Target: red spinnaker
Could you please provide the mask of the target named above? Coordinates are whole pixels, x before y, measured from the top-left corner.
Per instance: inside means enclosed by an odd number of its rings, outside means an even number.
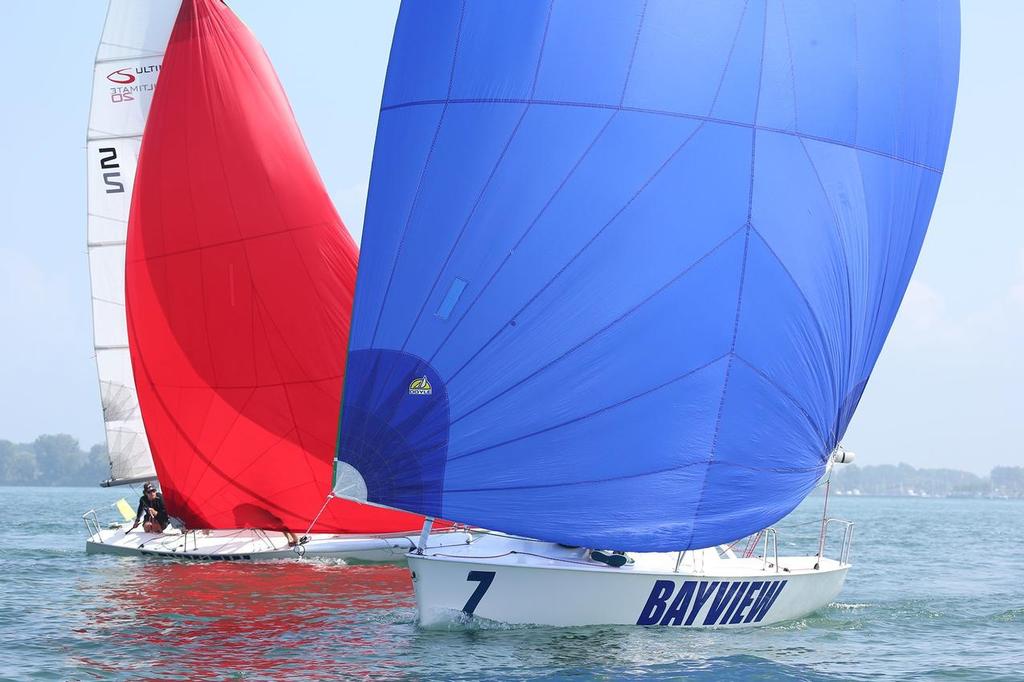
[[[126,287],[129,336],[136,386],[158,474],[169,509],[190,527],[219,529],[249,527],[306,531],[330,489],[358,251],[336,212],[308,152],[282,88],[263,49],[239,19],[220,0],[184,0],[173,29],[143,139],[128,229]],[[333,499],[313,531],[341,533],[413,531],[422,523],[418,516]]]

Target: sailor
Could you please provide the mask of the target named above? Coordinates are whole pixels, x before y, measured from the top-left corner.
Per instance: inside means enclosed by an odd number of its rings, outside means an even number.
[[[151,483],[147,482],[143,487],[143,494],[140,498],[135,521],[129,533],[142,523],[145,532],[154,533],[162,533],[169,524],[169,519],[162,496]]]

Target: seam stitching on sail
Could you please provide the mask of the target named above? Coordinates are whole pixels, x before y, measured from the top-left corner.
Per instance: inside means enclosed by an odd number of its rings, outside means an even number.
[[[278,93],[272,90],[272,86],[265,84],[254,64],[250,61],[238,34],[224,29],[224,20],[220,17],[216,17],[221,20],[219,26],[225,39],[233,42],[238,49],[238,58],[240,63],[244,64],[252,75],[255,83],[260,87],[260,91],[263,96],[271,100],[276,99]],[[295,232],[307,226],[289,226],[280,232],[286,234],[294,248],[297,260],[301,265],[307,277],[309,286],[323,311],[329,308],[323,300],[320,290],[306,263],[303,252],[295,238]],[[291,117],[289,122],[296,131],[298,140],[302,141],[303,149],[309,158],[312,166],[312,161],[309,151],[290,105],[286,100],[287,111],[286,115]],[[323,227],[346,230],[338,215],[334,212],[333,218],[311,224],[312,228]],[[278,330],[283,344],[298,366],[303,369],[303,358],[290,347],[286,340],[288,338]],[[270,190],[269,194],[274,203],[282,223],[287,224],[285,212],[281,206],[277,193]],[[265,165],[261,163],[259,167],[265,178],[268,188],[272,189],[273,183]],[[243,240],[243,250],[246,255],[246,262],[249,263],[248,252],[249,237]],[[322,190],[322,179],[314,168],[314,182],[319,183]],[[309,452],[303,445],[301,432],[297,432],[300,447]],[[327,204],[333,212],[333,206],[328,197]],[[315,480],[315,474],[310,470],[311,475]],[[290,395],[288,401],[291,410]],[[230,86],[235,87],[233,80]],[[250,278],[252,271],[250,265]],[[261,49],[260,54],[265,54]],[[253,344],[255,349],[255,340]]]
[[[211,249],[272,237],[277,237],[301,230],[313,229],[328,224],[323,221],[314,223],[272,231],[250,236],[204,244],[197,246],[146,256],[145,261],[154,260],[199,252],[207,249]]]
[[[462,314],[455,322],[451,329],[429,358],[427,362],[432,362],[441,350],[502,270],[514,253],[528,236],[584,161],[610,126],[617,114],[613,113],[605,122],[588,145],[580,155],[519,238],[495,269]]]
[[[482,402],[450,421],[452,425],[531,380],[629,317],[638,310],[680,281],[683,277],[691,272],[745,229],[745,225],[733,231],[707,251],[669,279],[640,301],[611,321],[574,345],[560,355],[544,364],[522,379],[499,391],[490,398]]]
[[[812,473],[820,470],[822,466],[818,465],[807,467],[757,467],[735,462],[717,462],[709,463],[702,461],[697,461],[651,471],[621,476],[594,479],[514,486],[498,488],[478,488],[446,489],[444,494],[491,492],[514,490],[554,488],[610,482],[663,474],[675,471],[680,471],[704,464],[760,472],[787,473]]]
[[[790,393],[763,370],[752,363],[738,353],[734,352],[733,357],[741,362],[755,372],[773,388],[782,395],[798,410],[799,410],[820,440],[823,447],[827,446],[828,440],[821,432],[808,410]]]
[[[166,238],[167,227],[163,220],[163,196],[158,191],[157,195],[160,201],[160,228],[159,232],[161,252],[165,252],[167,247]],[[196,242],[201,244],[201,237],[195,224],[196,211],[191,182],[187,182],[186,186],[189,203],[192,207],[192,227],[195,232]],[[200,21],[198,14],[193,6],[186,16],[189,21],[189,36],[198,33]],[[197,278],[200,288],[202,302],[206,301],[204,269],[202,259],[202,249],[197,249],[200,259],[200,272]],[[201,65],[204,61],[203,52],[187,50],[183,54],[188,60],[187,64],[191,73],[191,64],[197,56]],[[186,110],[194,111],[193,101],[194,93],[193,88],[186,88],[184,97]],[[195,458],[190,458],[182,480],[191,483],[191,475],[195,462]],[[206,349],[208,355],[207,360],[212,370],[212,374],[216,383],[217,374],[212,355],[207,344]],[[233,200],[230,191],[225,191],[226,196],[236,223],[238,219]],[[183,501],[183,506],[187,506],[191,500],[195,486],[186,493],[179,493]],[[203,332],[208,332],[208,319],[205,304],[202,308]],[[209,417],[209,410],[207,409],[200,427],[197,433],[201,435],[207,424]],[[202,93],[205,97],[207,105],[209,105],[209,95],[208,84],[205,80],[202,84]],[[176,425],[180,424],[178,418],[168,411],[166,417]],[[157,166],[160,176],[160,185],[164,186],[163,165]],[[185,148],[188,149],[188,126],[182,128],[185,138]],[[154,394],[158,393],[156,381],[151,381],[151,387]],[[178,18],[172,31],[171,36],[173,37],[178,27]],[[220,165],[222,174],[226,177],[226,173],[222,160]],[[142,149],[140,145],[140,155],[139,164],[141,167],[142,155]],[[165,99],[158,94],[154,94],[154,101],[158,98]],[[189,357],[189,364],[195,367],[195,362]],[[170,290],[165,281],[164,291]],[[166,272],[162,270],[161,275],[166,278]],[[157,139],[163,141],[163,135]],[[151,112],[154,107],[151,102]],[[147,255],[146,262],[150,260]],[[161,156],[163,151],[161,146]],[[186,430],[182,426],[182,431]],[[215,144],[219,144],[218,140]]]
[[[546,283],[542,286],[517,310],[509,318],[513,320],[518,317],[540,297],[565,271],[569,269],[586,250],[602,236],[650,185],[668,165],[670,165],[694,137],[699,133],[703,126],[702,124],[691,131],[687,136],[659,166],[652,174],[648,176],[632,196],[601,226],[559,270],[552,275]],[[454,372],[448,377],[447,381],[451,382],[488,347],[508,326],[507,322],[501,327]]]
[[[852,335],[853,319],[852,283],[850,273],[849,258],[837,210],[833,203],[832,198],[827,191],[818,168],[806,145],[805,141],[801,140],[800,144],[824,199],[829,208],[841,254],[846,285],[845,297],[846,301],[847,325],[847,346],[850,351],[844,359],[843,382],[849,383],[851,369],[850,364],[854,349]],[[761,239],[786,271],[787,275],[799,291],[812,315],[820,335],[824,337],[822,326],[803,291],[791,273],[768,243],[764,235],[758,233]],[[834,380],[834,369],[829,362],[828,366]],[[847,391],[844,386],[843,393]],[[838,382],[833,381],[833,386]]]
[[[382,107],[382,112],[418,106],[476,104],[532,104],[549,106],[604,109],[619,112],[655,115],[691,119],[713,124],[732,126],[779,134],[846,147],[926,170],[941,175],[943,171],[924,162],[914,160],[892,153],[818,135],[768,126],[757,125],[733,120],[682,112],[676,112],[638,107],[619,106],[612,104],[554,100],[503,98],[461,98],[446,100],[419,100]]]
[[[561,273],[565,271],[580,254],[612,223],[618,218],[650,183],[700,131],[704,124],[700,124],[690,133],[658,169],[643,183],[638,191],[621,207],[615,212],[610,220],[537,292],[512,316],[513,319],[522,313]],[[736,28],[727,58],[718,82],[714,96],[708,110],[713,111],[719,96],[734,53],[735,47],[749,4],[747,0]],[[507,327],[507,323],[501,327],[466,361],[452,374],[445,381],[450,382],[484,350]],[[539,215],[505,258],[474,300],[474,305],[482,295],[484,290],[494,279],[539,219]],[[568,175],[552,196],[541,212],[545,211],[568,180]],[[614,119],[618,112],[612,115],[598,134],[598,139]],[[453,329],[430,358],[435,356],[454,331]],[[596,137],[584,154],[586,155],[597,141]],[[582,157],[574,166],[571,175],[582,161]],[[470,312],[468,307],[459,322]]]
[[[465,0],[460,5],[459,20],[456,31],[448,84],[444,105],[438,119],[430,146],[422,168],[394,258],[391,267],[389,277],[382,296],[370,341],[371,347],[375,344],[377,334],[393,281],[398,262],[401,257],[408,230],[413,220],[423,186],[446,115],[453,88],[466,6]]]
[[[765,2],[762,23],[762,33],[761,50],[755,104],[752,119],[749,186],[748,195],[747,224],[744,241],[744,247],[741,264],[732,339],[729,350],[729,357],[723,381],[715,423],[711,446],[692,519],[693,525],[700,516],[706,496],[708,479],[708,471],[716,459],[722,420],[733,365],[741,315],[744,287],[746,282],[747,268],[750,240],[754,190],[756,175],[756,157],[757,125],[764,71],[765,53],[767,38],[768,8]],[[692,546],[693,537],[687,545]]]
[[[640,36],[643,29],[648,5],[648,0],[644,0],[634,39],[633,47],[630,56],[625,77],[618,104],[622,106],[625,100],[640,39]]]
[[[742,27],[744,18],[745,18],[746,14],[749,4],[749,0],[744,3],[744,7],[740,17],[739,23],[738,21],[736,29],[734,33],[732,43],[731,43],[729,52],[727,57],[726,62],[719,77],[719,80],[713,97],[709,107],[709,111],[713,111],[714,107],[716,104],[721,91],[722,86],[724,82],[725,78],[732,60],[737,40],[738,40],[739,34]],[[656,171],[655,175],[666,165],[671,161],[671,160],[689,141],[691,139],[699,132],[703,124],[697,126],[697,128],[692,131],[689,137],[687,137],[679,147],[673,153],[665,162],[665,164]],[[617,112],[612,115],[606,123],[604,127],[588,148],[584,155],[591,149],[596,142],[598,138],[602,135],[604,131],[610,124],[617,114]],[[549,200],[548,204],[545,205],[544,209],[542,209],[542,213],[547,207],[554,198],[564,185],[567,180],[569,176],[567,176],[563,181],[563,182],[555,192]],[[632,199],[628,203],[621,208],[619,210],[611,220],[608,224],[614,221],[617,216],[623,211],[627,208]],[[572,171],[570,171],[570,176],[582,161],[582,156],[574,166]],[[499,267],[499,271],[504,264],[511,256],[511,252],[505,259]],[[642,191],[643,187],[646,187],[646,184],[653,180],[654,176],[653,174],[648,180],[642,187],[640,191]],[[538,216],[528,229],[527,234],[529,231],[539,218],[539,214]],[[520,242],[526,237],[526,233],[524,233],[523,237],[520,238]],[[491,280],[497,275],[497,271],[492,275]],[[571,260],[570,263],[563,267],[562,271],[570,264],[571,264]],[[482,290],[474,302],[478,299],[481,294],[482,296]],[[453,374],[448,380],[450,381],[454,376]],[[495,333],[495,337],[501,330]],[[462,316],[465,317],[465,314],[468,314],[468,309],[466,313]],[[637,195],[634,195],[634,200]],[[463,365],[464,368],[467,365]],[[516,245],[518,246],[519,241]],[[489,280],[488,284],[491,282]],[[435,351],[436,356],[437,351]],[[441,348],[439,347],[438,351]],[[624,88],[626,87],[624,84]],[[595,237],[599,235],[595,235]],[[480,351],[476,352],[479,353]],[[529,305],[529,303],[526,304]],[[461,323],[461,317],[460,320]],[[442,344],[443,347],[443,341]],[[549,283],[550,285],[550,280]],[[447,341],[447,336],[446,339]],[[461,372],[461,367],[460,370]]]
[[[527,104],[523,109],[512,129],[487,178],[480,189],[464,222],[435,277],[399,350],[404,352],[441,277],[464,236],[493,180],[518,134],[531,106]],[[543,34],[538,52],[530,93],[531,98],[535,93],[550,25],[550,20],[555,0],[550,0],[548,6]],[[388,367],[383,381],[384,385],[389,385],[393,378],[393,374],[396,368],[392,365]],[[384,421],[388,422],[394,417],[394,411],[399,407],[396,402]],[[378,325],[383,308],[383,303],[378,315]],[[452,84],[450,79],[448,94],[451,94]],[[397,266],[397,255],[391,275]],[[412,219],[412,214],[410,213],[407,229]],[[454,63],[451,76],[454,77]]]
[[[889,279],[889,264],[892,245],[891,239],[884,249],[880,271],[881,275],[877,288],[877,300],[881,301],[885,297]],[[903,116],[905,91],[904,85],[905,63],[905,49],[901,46],[899,53],[899,83],[898,90],[899,94],[896,104],[896,118],[901,120]],[[874,310],[867,336],[869,348],[874,347],[877,327],[882,311],[882,306],[878,305]],[[861,381],[866,382],[870,376],[870,372]],[[838,422],[836,426],[838,436]],[[855,386],[862,382],[858,381]],[[902,24],[902,14],[900,18]],[[837,420],[842,417],[837,416]]]
[[[799,142],[814,173],[820,189],[831,212],[838,242],[841,249],[847,288],[846,292],[848,345],[850,352],[845,356],[844,381],[849,382],[851,378],[853,350],[853,307],[849,257],[844,240],[837,211],[826,189],[817,166],[810,154],[806,139],[798,137]],[[790,69],[790,75],[792,86],[792,101],[794,120],[794,127],[799,128],[799,114],[795,60],[792,53],[792,42],[786,10],[785,0],[780,0],[780,5]],[[763,235],[759,231],[758,236],[783,268],[801,294],[815,323],[823,349],[827,347],[824,331],[816,313],[811,307],[808,300],[792,275]],[[858,12],[854,6],[852,28],[855,58],[854,80],[855,102],[859,100],[860,82],[858,27]],[[857,146],[859,138],[859,106],[853,106],[853,143]],[[838,421],[841,417],[840,410],[845,398],[834,395],[837,399],[837,411],[833,424],[833,440],[838,440]],[[830,363],[826,363],[834,385],[836,386],[834,369]],[[859,171],[859,156],[854,147],[854,158],[858,160]],[[825,446],[829,453],[832,448],[826,441]]]
[[[696,368],[687,371],[655,386],[611,404],[573,418],[514,438],[448,457],[449,462],[465,458],[483,452],[501,447],[583,421],[608,411],[618,408],[635,400],[644,397],[692,376],[716,364],[729,355],[725,353]]]
[[[532,105],[527,104],[521,113],[503,147],[496,161],[475,200],[459,233],[444,260],[404,340],[399,349],[404,351],[418,324],[426,307],[451,259],[462,240],[479,207],[506,155],[518,133],[524,120]],[[547,17],[541,41],[530,92],[531,99],[536,90],[550,23],[554,0],[550,0],[548,7]]]

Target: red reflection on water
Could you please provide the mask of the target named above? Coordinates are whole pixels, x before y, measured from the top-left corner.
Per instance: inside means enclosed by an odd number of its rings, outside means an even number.
[[[253,673],[273,676],[315,672],[318,658],[336,671],[338,663],[376,658],[376,663],[387,666],[401,662],[384,658],[375,649],[375,640],[360,633],[358,625],[377,620],[380,626],[366,628],[371,633],[386,625],[394,609],[413,609],[415,604],[407,568],[396,566],[350,566],[294,561],[259,563],[216,562],[207,564],[129,560],[92,575],[100,581],[82,585],[85,622],[76,632],[80,638],[101,645],[97,654],[75,656],[85,672],[131,671],[163,679],[209,677]],[[368,669],[354,669],[347,674],[369,674]]]

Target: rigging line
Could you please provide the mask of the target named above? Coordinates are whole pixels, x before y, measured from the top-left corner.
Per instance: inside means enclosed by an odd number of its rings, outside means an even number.
[[[307,528],[303,533],[303,537],[309,535],[323,513],[326,509],[330,502],[335,497],[333,491],[328,492],[323,504],[320,509],[310,522]]]

